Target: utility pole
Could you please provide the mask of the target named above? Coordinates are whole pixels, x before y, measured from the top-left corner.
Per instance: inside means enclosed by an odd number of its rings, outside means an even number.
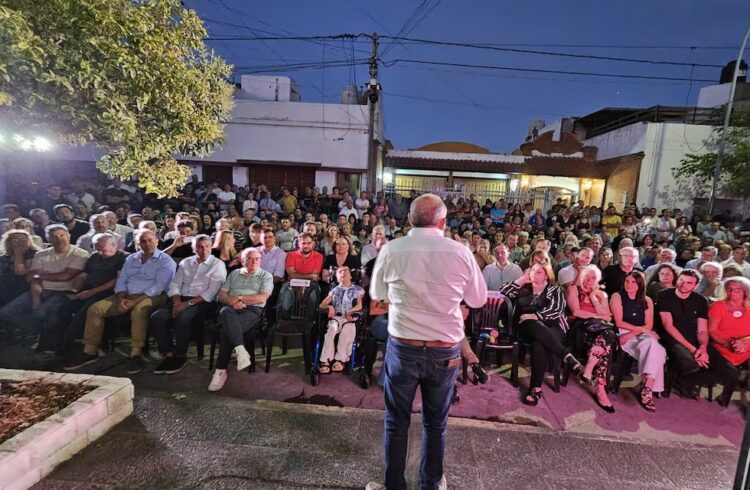
[[[374,194],[376,187],[376,156],[377,146],[375,138],[375,118],[376,106],[379,100],[381,89],[378,79],[378,33],[373,33],[371,37],[372,45],[371,55],[369,65],[369,71],[370,79],[367,85],[367,91],[366,91],[369,107],[368,138],[367,179],[367,190],[369,194]]]
[[[710,196],[708,212],[713,216],[715,202],[718,184],[721,176],[721,170],[723,157],[725,150],[726,135],[729,129],[730,120],[736,91],[737,81],[743,56],[744,50],[750,36],[750,26],[746,32],[740,47],[739,53],[735,64],[728,103],[727,103],[722,133],[717,152],[716,160],[713,179],[712,191]]]

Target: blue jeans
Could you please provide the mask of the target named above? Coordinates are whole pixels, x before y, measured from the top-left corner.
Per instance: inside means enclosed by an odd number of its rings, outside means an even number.
[[[388,490],[401,490],[407,488],[404,474],[408,444],[408,435],[412,406],[417,387],[421,388],[423,429],[422,434],[422,453],[420,467],[420,489],[435,490],[443,474],[443,462],[449,407],[459,365],[446,367],[447,361],[461,357],[459,345],[448,348],[432,348],[404,345],[390,337],[385,357],[385,432],[384,441],[385,463],[385,483]]]
[[[62,291],[43,290],[41,294],[41,307],[32,311],[31,292],[25,292],[0,309],[0,324],[11,329],[22,329],[34,336],[40,334],[39,345],[39,350],[51,350],[56,348],[64,330],[70,320],[70,316],[65,314],[70,301],[67,297],[67,293]]]

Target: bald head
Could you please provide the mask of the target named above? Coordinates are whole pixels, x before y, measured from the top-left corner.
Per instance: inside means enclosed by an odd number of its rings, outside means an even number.
[[[409,220],[413,227],[431,227],[444,228],[447,210],[442,200],[436,195],[427,193],[415,199],[410,206]]]

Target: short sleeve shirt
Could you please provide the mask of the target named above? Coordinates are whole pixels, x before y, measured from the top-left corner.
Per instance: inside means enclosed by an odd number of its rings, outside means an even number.
[[[698,345],[697,330],[698,318],[708,319],[708,302],[706,298],[696,293],[692,292],[688,298],[684,299],[677,297],[675,288],[670,288],[661,291],[658,295],[658,299],[657,303],[659,312],[670,312],[675,327],[687,341],[694,345]],[[665,341],[671,343],[676,342],[667,334]]]
[[[32,270],[40,270],[46,273],[59,273],[69,268],[83,271],[89,254],[84,250],[71,244],[67,252],[60,254],[55,253],[54,248],[45,249],[36,253],[32,262]],[[65,291],[73,289],[73,280],[63,282],[55,281],[43,281],[42,285],[44,289],[54,291]]]
[[[247,295],[254,295],[262,292],[266,292],[270,294],[273,292],[273,278],[271,274],[262,269],[258,269],[255,273],[249,275],[243,274],[244,268],[231,272],[221,287],[221,289],[227,289],[230,296]],[[262,303],[260,306],[265,306]]]
[[[87,261],[83,270],[86,276],[82,286],[82,290],[86,290],[94,288],[114,279],[116,279],[119,272],[123,267],[127,254],[122,251],[118,250],[113,256],[106,258],[97,252],[93,253]]]
[[[324,258],[319,252],[312,251],[306,259],[300,251],[296,251],[288,254],[286,260],[286,268],[294,267],[296,273],[303,274],[321,273]]]
[[[340,284],[332,289],[329,294],[332,296],[331,304],[334,308],[337,314],[344,314],[345,311],[350,309],[355,305],[356,301],[364,295],[364,289],[357,285],[353,284],[348,287],[345,287]]]

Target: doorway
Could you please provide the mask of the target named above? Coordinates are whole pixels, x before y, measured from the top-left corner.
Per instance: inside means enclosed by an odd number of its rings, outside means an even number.
[[[362,173],[337,172],[336,177],[336,184],[341,192],[346,187],[355,200],[359,195],[361,191],[361,187]]]

